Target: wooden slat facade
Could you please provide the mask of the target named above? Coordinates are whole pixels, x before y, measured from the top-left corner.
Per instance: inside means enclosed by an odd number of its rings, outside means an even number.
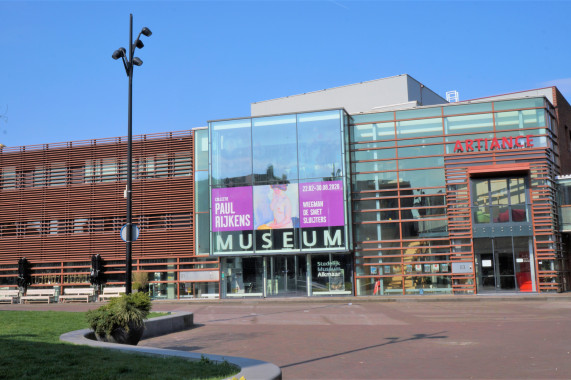
[[[0,206],[3,211],[0,217],[0,285],[16,286],[18,258],[26,257],[33,267],[33,287],[58,284],[88,285],[91,255],[100,254],[106,264],[106,275],[111,283],[124,281],[125,244],[118,234],[126,219],[126,201],[124,197],[126,182],[126,137],[9,148],[3,148],[0,158],[1,177],[0,190]],[[200,268],[204,262],[218,264],[218,260],[194,257],[194,214],[193,131],[183,131],[149,135],[133,136],[133,220],[140,228],[140,237],[133,245],[133,271],[164,272],[178,273],[180,260],[184,259],[186,268],[191,262]],[[155,262],[152,270],[146,269],[144,262]]]

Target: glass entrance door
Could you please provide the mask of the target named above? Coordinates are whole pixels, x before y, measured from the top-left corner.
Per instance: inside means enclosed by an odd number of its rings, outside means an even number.
[[[221,288],[221,294],[222,298],[239,297],[263,297],[263,257],[232,257],[222,259]]]
[[[531,237],[500,237],[496,238],[488,238],[474,239],[474,246],[478,292],[481,293],[485,292],[516,291],[527,292],[535,290],[535,282],[533,273],[531,243]]]
[[[474,239],[474,248],[476,263],[478,290],[478,292],[489,291],[495,291],[496,289],[495,263],[491,239]]]
[[[275,256],[267,257],[267,266],[266,297],[272,297],[277,296],[284,297],[307,296],[307,280],[306,255],[293,255],[291,256]]]

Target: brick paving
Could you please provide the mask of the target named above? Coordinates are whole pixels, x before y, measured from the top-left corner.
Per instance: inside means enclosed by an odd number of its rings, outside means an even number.
[[[571,294],[548,297],[476,297],[407,299],[408,302],[380,302],[356,298],[310,300],[306,299],[191,302],[154,302],[154,310],[194,312],[196,327],[190,330],[141,341],[140,345],[214,354],[249,357],[271,362],[281,367],[284,379],[459,379],[571,379]],[[93,304],[0,305],[0,309],[82,311],[99,305]]]

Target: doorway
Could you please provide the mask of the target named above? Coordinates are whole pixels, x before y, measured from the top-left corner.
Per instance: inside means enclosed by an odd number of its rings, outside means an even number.
[[[533,259],[532,241],[531,237],[525,237],[509,236],[507,237],[483,238],[474,239],[474,247],[477,287],[478,293],[495,292],[532,292],[536,289]]]
[[[289,255],[287,256],[273,256],[267,257],[267,271],[266,294],[267,297],[275,296],[288,297],[307,296],[307,260],[306,255]]]

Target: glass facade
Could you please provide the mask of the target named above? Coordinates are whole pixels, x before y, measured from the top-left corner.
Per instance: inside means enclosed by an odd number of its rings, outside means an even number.
[[[539,209],[533,209],[532,204],[541,199],[542,207],[553,207],[553,186],[545,186],[545,171],[558,171],[558,160],[553,107],[543,98],[527,99],[441,106],[411,110],[351,116],[350,142],[353,230],[354,230],[356,295],[397,295],[439,293],[469,293],[504,290],[509,291],[549,291],[558,280],[553,273],[557,265],[554,254],[542,254],[541,260],[533,252],[555,249],[546,242],[558,240],[552,230],[532,225],[533,218],[543,217]],[[483,236],[494,237],[493,249],[482,250],[483,241],[476,240]],[[554,159],[537,166],[538,150]],[[463,270],[466,265],[475,269]]]
[[[341,110],[326,111],[225,121],[210,122],[210,185],[209,189],[210,251],[211,255],[224,257],[221,264],[221,296],[226,298],[235,297],[273,297],[352,294],[352,256],[348,254],[351,243],[349,214],[348,173],[349,158],[344,154],[347,150],[348,116]],[[199,218],[198,227],[203,234],[205,227]],[[205,199],[202,189],[196,195]],[[197,200],[197,208],[206,204]],[[199,236],[199,251],[203,245]]]
[[[315,254],[291,255],[247,256],[226,257],[222,259],[222,269],[221,294],[222,298],[267,297],[299,297],[349,295],[353,294],[352,267],[352,256],[348,254]]]
[[[346,116],[342,110],[332,110],[319,112],[211,122],[209,127],[211,147],[210,156],[211,176],[210,185],[211,239],[211,254],[222,255],[274,254],[328,251],[333,250],[340,252],[347,251],[349,242],[349,228],[347,208],[347,174],[345,168],[345,145]]]
[[[210,215],[210,254],[223,257],[221,288],[224,297],[350,294],[362,296],[478,293],[490,291],[550,291],[558,286],[554,241],[558,239],[551,229],[535,226],[532,222],[543,215],[534,205],[553,207],[554,188],[544,173],[559,170],[553,107],[543,98],[451,105],[347,116],[341,110],[264,117],[210,123],[211,142]],[[202,235],[206,231],[205,220],[197,222]],[[537,164],[539,155],[547,155],[552,159]],[[554,254],[535,255],[538,250]],[[333,208],[343,209],[343,215],[336,213]],[[341,200],[351,203],[346,209]],[[204,187],[198,190],[204,199]]]

